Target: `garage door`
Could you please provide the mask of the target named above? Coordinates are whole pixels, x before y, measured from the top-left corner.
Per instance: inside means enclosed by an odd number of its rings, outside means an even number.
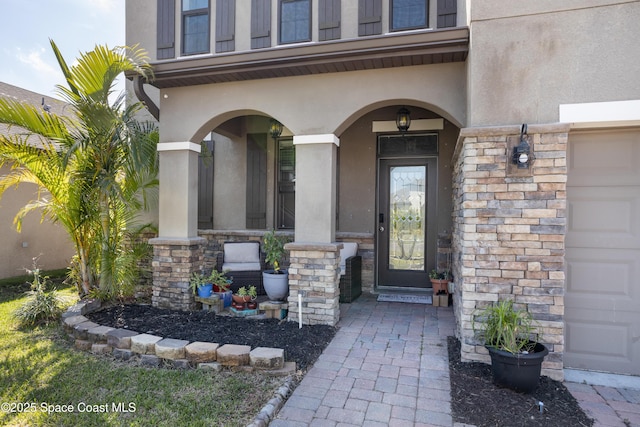
[[[565,303],[565,367],[625,374],[640,375],[640,130],[608,130],[595,132],[571,133],[569,138],[567,195],[568,205],[568,229],[566,238],[567,284]]]

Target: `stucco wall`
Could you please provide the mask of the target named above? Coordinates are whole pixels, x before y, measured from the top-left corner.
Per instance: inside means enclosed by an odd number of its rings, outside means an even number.
[[[549,0],[532,2],[501,0],[474,0],[471,9],[471,46],[468,60],[469,119],[468,126],[498,125],[516,123],[551,123],[559,121],[559,104],[634,99],[640,98],[640,86],[636,83],[640,71],[637,18],[640,14],[640,1],[619,2],[599,0],[557,2]]]
[[[0,277],[11,277],[25,274],[25,268],[32,268],[32,261],[33,257],[39,257],[38,264],[41,269],[55,269],[67,267],[70,260],[74,253],[72,245],[62,227],[47,220],[41,223],[41,215],[35,212],[28,215],[24,220],[21,233],[17,232],[13,223],[13,218],[20,208],[36,197],[36,187],[28,184],[23,184],[17,190],[11,189],[7,190],[0,201],[0,236],[2,236],[2,245],[0,245]],[[6,174],[9,170],[5,167],[0,170],[0,174]]]
[[[394,119],[397,107],[389,107],[367,114],[358,120],[342,134],[339,152],[339,214],[338,231],[350,232],[374,233],[376,226],[375,217],[376,205],[376,153],[377,135],[372,132],[372,122]],[[451,232],[451,160],[459,130],[456,126],[445,120],[445,129],[439,132],[438,189],[437,209],[438,213],[438,232]],[[412,119],[422,119],[437,118],[438,116],[432,112],[417,108],[411,108]]]
[[[346,72],[284,78],[278,78],[174,88],[162,91],[160,108],[162,116],[160,127],[160,142],[192,141],[197,143],[211,130],[232,117],[256,113],[275,117],[296,135],[334,134],[339,135],[359,117],[382,106],[394,104],[422,105],[458,125],[466,121],[465,100],[465,67],[463,62],[422,66],[410,66],[391,69]]]

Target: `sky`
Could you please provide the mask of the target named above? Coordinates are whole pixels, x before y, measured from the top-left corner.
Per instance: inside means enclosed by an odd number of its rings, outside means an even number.
[[[79,53],[92,50],[96,45],[121,46],[125,45],[125,0],[0,0],[0,81],[48,96],[59,98],[55,92],[55,85],[65,83],[50,45],[49,39],[53,39],[68,64],[73,64]],[[116,90],[124,91],[124,81],[121,77]]]

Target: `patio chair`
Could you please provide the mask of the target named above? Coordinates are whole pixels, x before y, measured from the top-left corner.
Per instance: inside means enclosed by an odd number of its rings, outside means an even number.
[[[260,250],[260,246],[259,242],[225,242],[223,245],[223,251],[217,255],[216,271],[228,271],[226,275],[234,280],[230,288],[234,293],[241,287],[255,286],[257,291],[258,295],[265,295],[262,279],[262,272],[265,266],[264,257]]]
[[[342,303],[350,303],[360,296],[362,292],[361,271],[362,257],[357,254],[358,248],[358,244],[353,242],[343,242],[343,247],[340,251],[340,296],[339,301]]]

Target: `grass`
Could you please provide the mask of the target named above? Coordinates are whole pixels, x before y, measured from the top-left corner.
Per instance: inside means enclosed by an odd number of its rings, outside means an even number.
[[[0,281],[0,405],[0,425],[15,426],[174,426],[179,425],[202,426],[235,426],[248,424],[270,398],[282,380],[253,373],[145,368],[75,350],[58,322],[53,325],[31,329],[17,329],[12,313],[25,301],[24,292],[30,288],[24,283],[29,277]],[[63,294],[73,298],[76,289],[59,284],[58,289]],[[52,272],[45,273],[54,278]],[[61,411],[72,409],[70,413]]]

